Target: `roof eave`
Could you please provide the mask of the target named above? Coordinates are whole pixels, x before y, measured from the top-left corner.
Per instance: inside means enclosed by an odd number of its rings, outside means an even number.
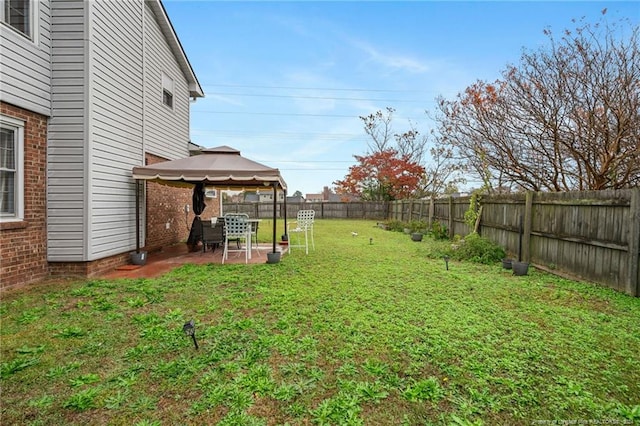
[[[196,76],[176,33],[163,5],[161,0],[145,0],[157,17],[160,28],[168,43],[183,73],[187,79],[190,97],[195,98],[204,97],[204,92]]]

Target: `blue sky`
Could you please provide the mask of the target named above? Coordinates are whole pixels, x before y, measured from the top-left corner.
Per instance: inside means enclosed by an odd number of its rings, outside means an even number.
[[[348,173],[348,167],[356,163],[353,156],[366,154],[368,140],[359,117],[387,107],[396,108],[392,127],[397,132],[408,130],[410,120],[425,135],[433,126],[424,111],[434,111],[434,100],[439,94],[450,99],[477,80],[496,80],[507,64],[517,64],[523,49],[536,49],[549,43],[542,30],[549,27],[556,35],[573,25],[570,20],[584,18],[593,23],[600,18],[602,9],[607,8],[607,20],[614,21],[624,17],[640,23],[640,3],[603,1],[503,2],[474,1],[348,2],[257,2],[164,0],[164,5],[206,95],[191,106],[191,138],[194,143],[207,147],[229,145],[241,151],[242,155],[281,170],[290,192],[317,193]]]

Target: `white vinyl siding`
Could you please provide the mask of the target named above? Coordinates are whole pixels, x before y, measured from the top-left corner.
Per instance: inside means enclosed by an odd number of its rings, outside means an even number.
[[[131,175],[132,168],[140,163],[143,142],[142,131],[143,116],[142,19],[142,5],[138,2],[105,2],[93,2],[92,27],[93,45],[91,75],[92,89],[91,164],[91,183],[89,196],[91,200],[91,239],[89,243],[89,261],[135,249],[135,187]]]
[[[54,262],[79,262],[96,260],[135,249],[136,240],[135,207],[135,182],[130,175],[134,166],[144,164],[144,151],[169,159],[188,157],[189,125],[189,90],[184,72],[169,46],[148,3],[135,1],[113,1],[51,0],[52,18],[52,85],[51,89],[52,115],[48,132],[48,195],[47,204],[48,260]],[[162,104],[162,72],[174,82],[173,110]]]
[[[145,65],[144,76],[145,116],[144,127],[145,151],[163,158],[171,160],[189,156],[188,146],[189,136],[189,87],[183,72],[161,31],[155,16],[149,6],[145,4],[145,50],[144,61]],[[162,101],[163,74],[173,81],[173,109],[168,108]]]
[[[37,113],[47,116],[51,114],[50,91],[51,80],[50,55],[50,17],[49,2],[41,2],[33,0],[30,5],[34,8],[31,17],[37,19],[32,24],[31,37],[27,37],[4,23],[0,24],[0,68],[2,72],[2,87],[0,91],[0,100]]]
[[[88,173],[85,164],[87,152],[85,127],[88,119],[85,102],[88,95],[86,84],[86,61],[89,45],[87,41],[89,37],[85,25],[85,15],[87,3],[80,1],[63,1],[55,0],[51,2],[52,42],[52,116],[49,123],[47,158],[47,252],[49,261],[83,261],[85,256],[87,213],[85,197]]]

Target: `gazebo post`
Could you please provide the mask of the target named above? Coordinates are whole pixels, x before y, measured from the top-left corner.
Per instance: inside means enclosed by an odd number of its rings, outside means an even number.
[[[140,253],[140,180],[136,179],[135,183],[136,187],[135,193],[136,223],[136,253]]]
[[[278,183],[274,181],[273,185],[273,189],[274,193],[273,198],[273,225],[272,246],[272,253],[276,253],[276,233],[277,205],[277,189]]]
[[[141,243],[140,232],[140,197],[142,192],[141,187],[142,182],[138,178],[135,181],[135,205],[136,213],[135,211],[136,229],[136,251],[129,253],[131,262],[136,265],[144,265],[146,262],[146,252],[141,251],[140,247]]]
[[[287,224],[287,191],[288,190],[284,189],[284,226],[283,241],[287,241],[288,243]]]

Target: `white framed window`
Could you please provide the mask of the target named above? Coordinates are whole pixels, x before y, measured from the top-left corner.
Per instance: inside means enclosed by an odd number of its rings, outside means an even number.
[[[217,189],[212,189],[210,188],[205,191],[205,197],[208,198],[217,198]]]
[[[0,21],[31,40],[35,40],[34,33],[34,29],[36,20],[37,4],[34,0],[0,0]]]
[[[165,73],[163,71],[162,76],[162,101],[164,105],[172,109],[174,104],[174,80]]]
[[[24,214],[24,122],[16,119],[4,116],[0,116],[0,221],[10,221],[23,220]]]

